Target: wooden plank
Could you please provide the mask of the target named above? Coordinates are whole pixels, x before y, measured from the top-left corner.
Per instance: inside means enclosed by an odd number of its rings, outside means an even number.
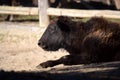
[[[120,11],[104,10],[83,10],[69,9],[60,9],[62,8],[57,9],[53,8],[49,8],[47,11],[48,15],[61,16],[61,15],[64,16],[79,17],[91,17],[95,16],[100,17],[113,18],[120,18]]]
[[[13,6],[15,7],[11,6],[0,6],[0,14],[8,14],[21,15],[38,15],[38,8],[34,7],[17,7]]]
[[[49,23],[49,18],[47,14],[48,4],[48,0],[38,0],[39,10],[39,16],[40,26],[47,26]]]

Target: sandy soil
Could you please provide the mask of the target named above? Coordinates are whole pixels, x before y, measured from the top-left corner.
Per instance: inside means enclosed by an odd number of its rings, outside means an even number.
[[[69,54],[65,51],[63,50],[60,50],[56,52],[47,52],[43,50],[39,47],[38,47],[37,43],[39,39],[43,33],[45,29],[45,27],[43,28],[38,27],[38,23],[20,23],[0,22],[0,70],[11,71],[11,70],[16,71],[23,71],[21,70],[29,71],[33,71],[37,69],[36,66],[42,62],[44,62],[48,60],[52,60],[57,59],[64,55],[65,55]],[[59,66],[54,66],[57,67],[63,67],[63,65],[57,65]]]

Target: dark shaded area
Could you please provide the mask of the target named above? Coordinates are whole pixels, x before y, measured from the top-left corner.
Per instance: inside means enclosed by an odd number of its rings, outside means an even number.
[[[74,0],[66,1],[68,0],[55,0],[55,2],[51,3],[50,1],[50,6],[53,7],[67,8],[74,9],[105,9],[116,10],[115,6],[113,5],[108,5],[104,3],[95,1],[90,1],[88,2],[81,0],[83,2],[77,2]]]
[[[108,5],[101,2],[97,2],[91,1],[87,3],[90,5],[91,5],[96,9],[105,9],[116,10],[115,6],[113,5]]]
[[[32,0],[23,0],[25,1],[21,0],[18,0],[19,3],[24,6],[30,6],[30,7],[34,6],[32,2]]]
[[[82,66],[76,66],[66,67],[61,69],[55,68],[50,69],[52,70],[42,72],[36,71],[38,72],[26,72],[24,71],[20,72],[16,72],[12,71],[10,72],[2,71],[1,69],[0,74],[0,79],[3,80],[120,80],[120,62],[111,62],[107,63],[97,64],[93,64]],[[95,69],[94,71],[86,72],[82,72],[83,68],[85,70],[90,69],[88,68]],[[105,69],[103,68],[107,68],[110,70],[97,70],[100,69]]]
[[[9,5],[22,6],[34,6],[32,2],[32,0],[23,0],[25,1],[21,0],[13,0],[15,1],[11,0],[0,0],[0,5]]]
[[[16,72],[12,71],[10,72],[0,71],[0,79],[3,80],[49,80],[45,77],[43,77],[45,76],[41,74],[43,73],[31,72]]]
[[[11,5],[11,0],[0,0],[0,5]]]
[[[29,16],[25,15],[14,15],[12,20],[10,21],[13,22],[38,22],[39,21],[39,17],[37,15],[35,16],[31,16],[27,15]],[[5,15],[0,15],[0,21],[9,21],[10,17],[10,15],[4,14]]]
[[[24,20],[14,20],[11,22],[38,22],[38,19],[33,19],[35,20],[31,19],[28,19]]]
[[[67,8],[78,9],[110,9],[115,10],[116,9],[114,5],[108,5],[104,3],[95,1],[89,1],[87,2],[83,0],[80,1],[82,2],[78,2],[74,0],[68,0],[70,1],[66,0],[55,0],[54,2],[51,0],[49,0],[50,6],[53,7]],[[32,1],[33,0],[23,0],[25,1],[21,0],[0,0],[0,5],[8,5],[23,6],[27,6],[31,7],[35,6]]]

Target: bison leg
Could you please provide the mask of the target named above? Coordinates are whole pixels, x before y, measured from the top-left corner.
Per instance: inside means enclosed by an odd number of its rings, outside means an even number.
[[[38,65],[37,68],[41,68],[42,67],[43,68],[52,67],[56,65],[60,64],[59,60],[50,60],[45,62],[44,62]]]
[[[84,59],[79,55],[67,55],[65,56],[64,56],[57,60],[52,60],[44,62],[37,66],[38,68],[41,67],[43,68],[52,67],[59,64],[70,65],[75,65],[83,63],[86,63]]]

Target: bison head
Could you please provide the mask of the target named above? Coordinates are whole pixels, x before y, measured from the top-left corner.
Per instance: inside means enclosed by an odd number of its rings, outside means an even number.
[[[66,36],[66,33],[67,35],[70,31],[70,27],[69,26],[71,19],[67,17],[60,16],[58,19],[59,20],[52,21],[48,26],[46,30],[42,36],[38,43],[38,45],[44,49],[44,50],[51,51],[55,51],[61,48],[63,48],[64,40]]]

